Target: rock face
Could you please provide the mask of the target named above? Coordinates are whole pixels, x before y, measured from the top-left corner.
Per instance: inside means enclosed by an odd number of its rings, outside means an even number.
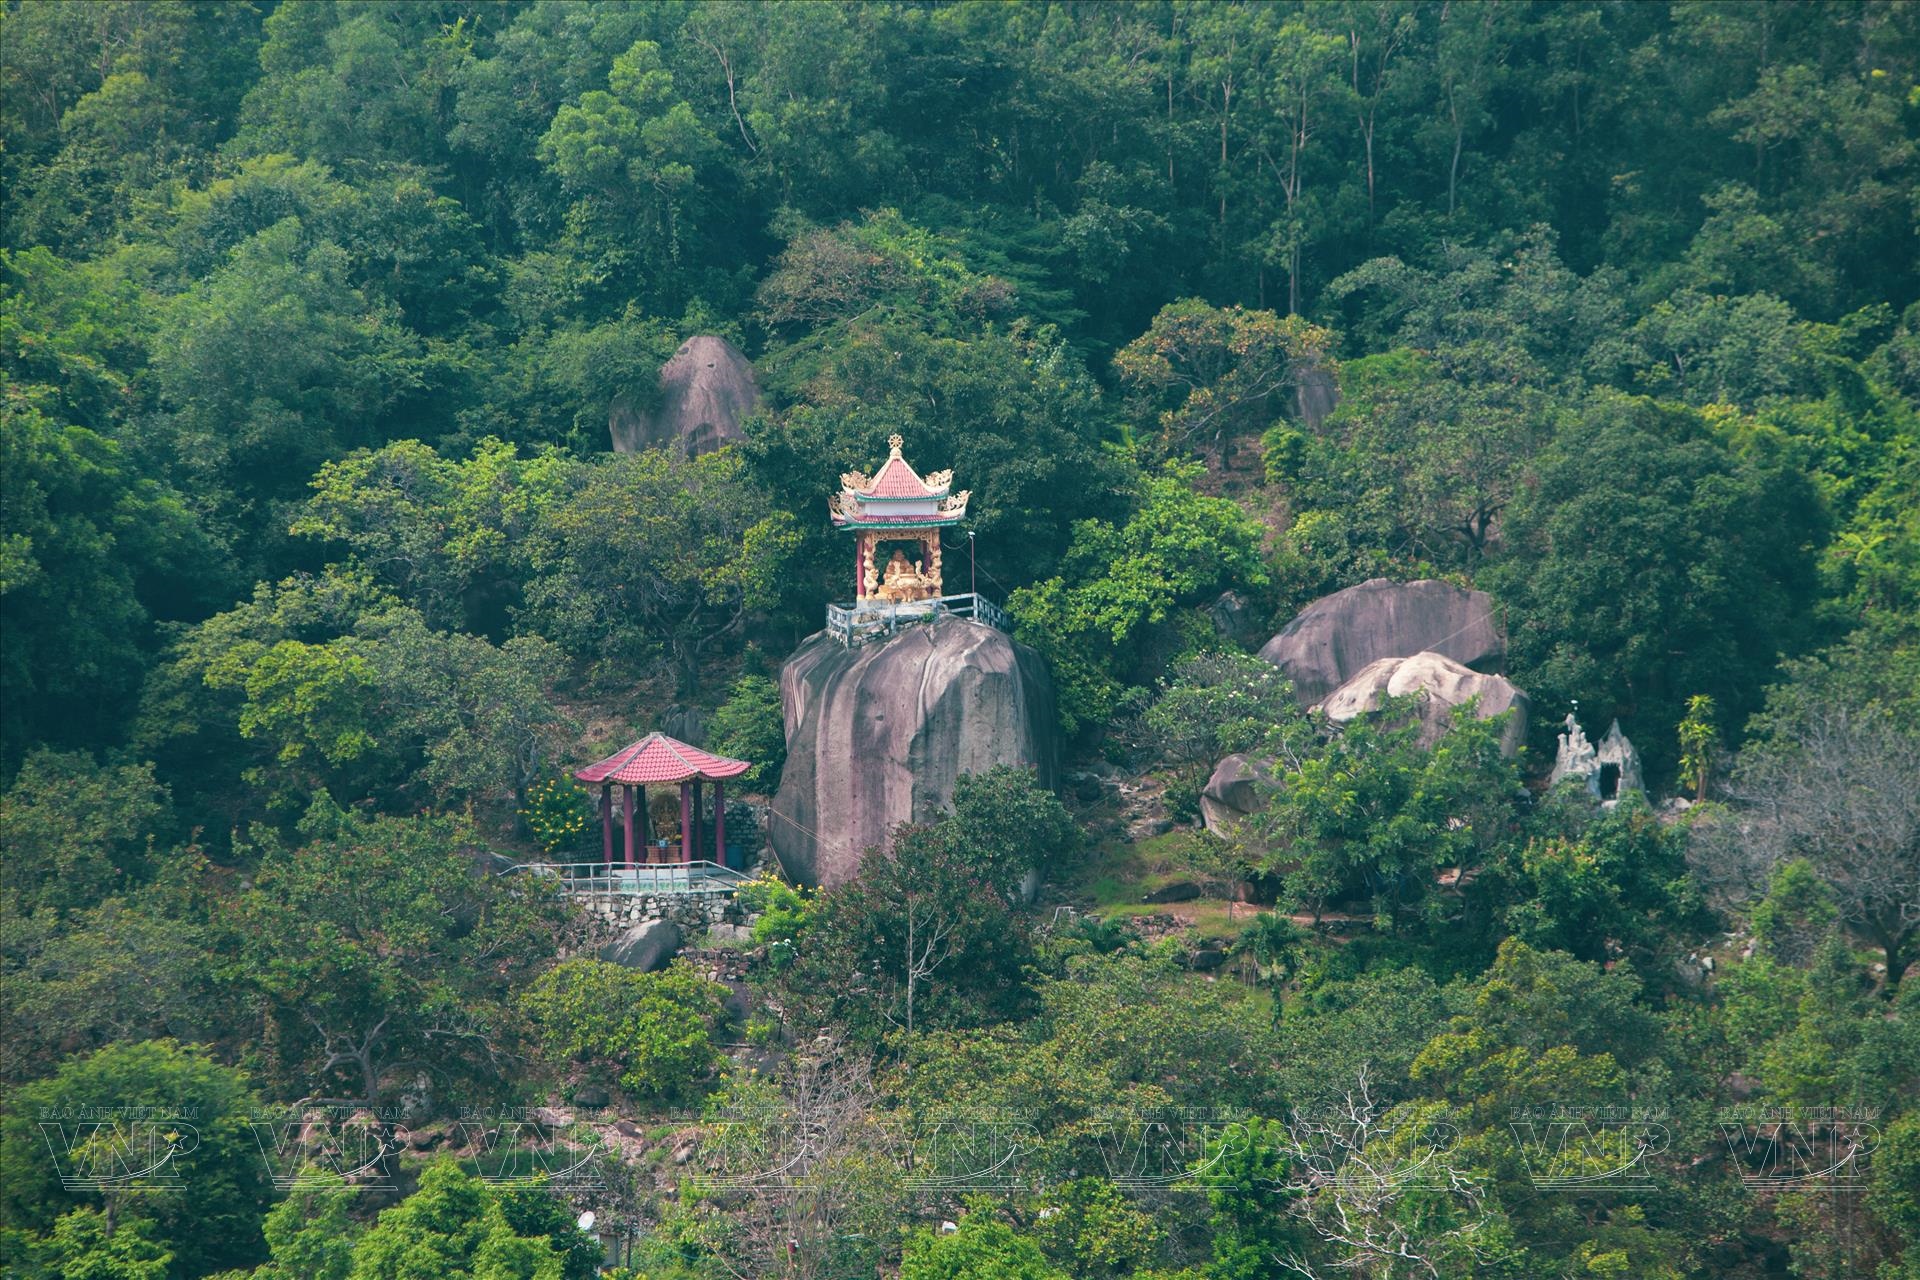
[[[1326,418],[1338,407],[1341,398],[1338,382],[1333,372],[1324,365],[1312,364],[1295,370],[1295,406],[1299,419],[1311,430],[1317,431]]]
[[[1368,664],[1324,700],[1317,709],[1333,721],[1342,724],[1379,707],[1386,697],[1416,697],[1415,713],[1420,724],[1419,742],[1430,747],[1447,730],[1453,709],[1477,697],[1476,715],[1485,720],[1512,710],[1502,736],[1501,751],[1511,758],[1526,741],[1529,701],[1526,695],[1502,676],[1480,674],[1438,652],[1422,652],[1406,658],[1383,658]]]
[[[1249,647],[1257,637],[1260,620],[1255,613],[1254,607],[1240,594],[1231,590],[1222,594],[1208,607],[1207,612],[1217,634],[1236,646]]]
[[[1430,651],[1482,672],[1499,672],[1505,657],[1505,640],[1494,620],[1490,596],[1433,580],[1396,583],[1384,578],[1371,580],[1315,601],[1260,650],[1260,656],[1280,667],[1290,679],[1301,702],[1311,704],[1325,698],[1369,664],[1383,658],[1403,658]]]
[[[632,926],[599,950],[601,960],[644,971],[650,971],[665,967],[679,950],[683,940],[682,932],[678,925],[666,919],[653,919]]]
[[[1242,754],[1232,754],[1220,759],[1202,792],[1199,801],[1204,825],[1209,832],[1225,837],[1234,835],[1241,821],[1264,805],[1264,770],[1261,764]]]
[[[724,338],[703,335],[688,339],[662,367],[660,375],[661,402],[649,412],[637,412],[624,399],[616,399],[608,414],[612,448],[617,452],[636,452],[658,447],[692,456],[716,450],[728,442],[744,438],[740,423],[758,406],[760,395],[752,364]]]
[[[707,741],[707,714],[698,708],[676,706],[669,709],[661,719],[661,731],[689,745],[705,748]]]
[[[807,639],[787,661],[780,677],[788,756],[769,822],[769,837],[784,866],[794,877],[829,887],[853,877],[866,848],[882,845],[899,822],[929,820],[950,803],[957,778],[1006,764],[1036,768],[1043,785],[1053,786],[1057,751],[1052,684],[1041,658],[993,627],[956,618],[944,618],[859,647],[846,648],[824,632]]]

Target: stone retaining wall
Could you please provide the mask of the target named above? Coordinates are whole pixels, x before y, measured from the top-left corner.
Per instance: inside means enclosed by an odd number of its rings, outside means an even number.
[[[567,952],[594,951],[619,936],[632,926],[649,920],[664,919],[671,921],[690,937],[700,937],[716,924],[741,922],[742,917],[731,896],[715,894],[690,894],[686,895],[643,895],[620,899],[600,898],[586,905],[581,917],[585,927],[571,942]]]

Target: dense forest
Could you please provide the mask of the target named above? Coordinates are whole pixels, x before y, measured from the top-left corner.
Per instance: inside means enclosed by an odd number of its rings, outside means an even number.
[[[1920,733],[1920,4],[1381,0],[828,4],[585,0],[7,0],[0,8],[0,852],[0,1274],[25,1280],[887,1277],[915,1280],[1920,1278],[1920,980]],[[971,488],[978,578],[1052,673],[1067,780],[1056,793],[1013,768],[962,779],[950,811],[869,852],[856,880],[814,893],[766,871],[741,890],[743,981],[593,960],[568,902],[489,868],[598,846],[599,824],[570,771],[674,717],[779,782],[781,663],[847,587],[825,496],[896,434]],[[1333,730],[1251,651],[1316,599],[1371,579],[1437,579],[1491,594],[1534,717],[1527,751],[1502,754],[1499,723],[1462,715],[1437,746],[1385,715]],[[662,361],[704,333],[751,357],[765,398],[730,448],[614,452],[609,426],[655,407]],[[560,1109],[592,1141],[592,1180],[513,1178],[463,1123]],[[1649,794],[1602,808],[1545,773],[1572,708],[1638,744]],[[1203,830],[1197,793],[1227,752],[1271,759],[1276,795],[1243,841]],[[386,1143],[368,1163],[262,1138],[337,1112]],[[1175,878],[1205,890],[1171,934],[1149,928],[1142,892]],[[1171,831],[1129,833],[1114,800],[1142,788],[1163,799]],[[1236,638],[1214,620],[1228,597],[1252,619]]]

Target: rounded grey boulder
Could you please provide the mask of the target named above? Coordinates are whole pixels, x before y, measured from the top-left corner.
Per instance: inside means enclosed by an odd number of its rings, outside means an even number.
[[[665,967],[679,950],[684,939],[679,927],[666,919],[652,919],[635,924],[600,949],[599,958],[604,961],[643,971],[651,971]]]
[[[1239,834],[1241,824],[1246,817],[1262,808],[1273,785],[1272,761],[1257,761],[1247,755],[1236,753],[1222,758],[1216,765],[1201,793],[1199,804],[1204,825],[1211,833],[1230,838]]]
[[[1371,663],[1384,658],[1404,658],[1431,651],[1475,670],[1496,673],[1502,669],[1506,646],[1487,593],[1459,588],[1433,579],[1398,583],[1381,577],[1316,600],[1259,651],[1262,658],[1280,667],[1294,685],[1296,695],[1305,705],[1319,702]]]
[[[901,631],[889,638],[849,649],[824,632],[807,639],[782,667],[781,686],[788,752],[782,780],[769,817],[769,837],[787,873],[805,882],[832,887],[853,877],[867,848],[883,845],[900,822],[933,820],[951,802],[957,778],[1007,763],[1036,769],[1042,785],[1054,786],[1057,751],[1053,690],[1043,659],[991,626],[951,617]]]
[[[703,335],[688,339],[660,369],[660,402],[651,411],[637,412],[626,398],[616,398],[608,412],[612,448],[617,452],[640,452],[650,448],[664,448],[692,456],[710,452],[745,436],[740,425],[758,406],[760,395],[753,366],[738,349],[721,337]]]

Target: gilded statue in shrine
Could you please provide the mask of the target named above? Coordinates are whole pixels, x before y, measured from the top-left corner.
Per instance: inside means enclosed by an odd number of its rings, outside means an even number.
[[[893,603],[905,603],[934,598],[940,594],[940,584],[924,572],[921,562],[909,563],[904,552],[896,548],[885,569],[881,584],[876,593],[878,597]]]

